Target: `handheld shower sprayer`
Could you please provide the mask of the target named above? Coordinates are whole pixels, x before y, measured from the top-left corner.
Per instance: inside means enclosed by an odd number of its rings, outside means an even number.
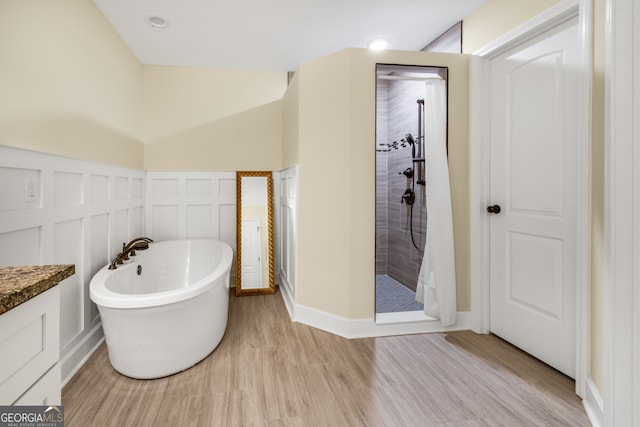
[[[416,154],[416,146],[415,141],[413,137],[409,132],[407,135],[406,133],[404,140],[411,145],[412,149],[412,158],[415,158]]]

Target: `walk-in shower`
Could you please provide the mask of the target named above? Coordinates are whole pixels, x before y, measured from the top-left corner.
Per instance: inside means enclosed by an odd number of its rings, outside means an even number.
[[[414,299],[426,241],[427,215],[426,205],[425,140],[425,82],[431,79],[447,80],[447,68],[377,64],[376,111],[376,316],[387,313],[422,311],[424,307]]]

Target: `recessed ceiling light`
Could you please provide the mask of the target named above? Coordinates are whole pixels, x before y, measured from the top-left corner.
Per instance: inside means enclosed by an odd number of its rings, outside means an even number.
[[[383,50],[387,48],[388,46],[388,41],[384,39],[377,39],[369,43],[368,48],[372,50]]]
[[[168,26],[168,21],[165,19],[159,16],[155,15],[150,15],[145,17],[145,19],[152,27],[159,28],[163,28]]]

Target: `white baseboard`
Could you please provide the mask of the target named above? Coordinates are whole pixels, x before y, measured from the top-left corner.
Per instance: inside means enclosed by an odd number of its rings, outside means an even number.
[[[593,427],[604,427],[604,413],[602,397],[600,395],[591,377],[586,377],[586,390],[583,405]]]
[[[413,334],[442,332],[458,330],[468,330],[470,326],[470,312],[457,312],[458,321],[454,326],[443,327],[439,320],[423,317],[422,319],[412,318],[405,320],[397,319],[388,319],[384,322],[376,322],[374,318],[366,319],[348,319],[299,304],[293,303],[293,310],[288,308],[293,321],[299,322],[346,338],[358,338]],[[415,316],[413,312],[407,316]]]
[[[81,368],[104,340],[104,335],[102,330],[101,323],[98,323],[83,339],[68,352],[64,355],[61,355],[62,379],[62,387],[64,387],[67,383],[77,372]]]
[[[291,292],[292,287],[291,286],[284,277],[284,275],[280,275],[280,284],[279,288],[282,293],[283,299],[284,302],[290,317],[292,320],[294,317],[294,308],[295,304],[293,296]]]
[[[352,325],[352,334],[351,338],[388,336],[396,335],[415,334],[444,332],[470,329],[470,312],[457,312],[457,320],[456,324],[446,327],[442,326],[439,320],[427,317],[421,312],[407,312],[405,313],[394,313],[392,319],[384,319],[388,316],[378,315],[377,320],[371,319],[365,319],[358,321]],[[411,318],[416,314],[419,314],[420,319]]]

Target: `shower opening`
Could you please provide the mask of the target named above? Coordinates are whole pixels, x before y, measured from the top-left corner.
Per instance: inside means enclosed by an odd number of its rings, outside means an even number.
[[[375,276],[376,280],[376,323],[391,323],[432,319],[425,315],[422,303],[416,301],[415,294],[426,241],[427,218],[426,203],[425,132],[424,108],[427,80],[434,79],[447,80],[447,68],[435,67],[377,64],[376,69],[376,252]]]

